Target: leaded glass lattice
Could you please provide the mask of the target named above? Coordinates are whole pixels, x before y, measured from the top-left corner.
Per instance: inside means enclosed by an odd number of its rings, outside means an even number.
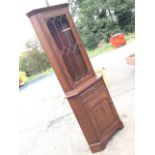
[[[78,81],[82,79],[88,74],[88,70],[86,64],[85,64],[81,54],[80,50],[76,41],[73,34],[72,30],[69,25],[69,24],[65,15],[61,15],[63,16],[59,16],[46,19],[46,23],[50,32],[56,43],[61,53],[61,55],[63,59],[69,73],[73,81],[77,82]]]

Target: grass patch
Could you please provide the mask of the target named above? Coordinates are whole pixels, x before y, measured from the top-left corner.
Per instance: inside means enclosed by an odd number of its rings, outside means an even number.
[[[135,39],[135,34],[133,33],[131,33],[125,36],[126,41],[130,41],[134,39]]]
[[[112,43],[105,43],[103,47],[101,48],[97,48],[93,50],[87,50],[87,53],[90,58],[94,57],[95,56],[99,55],[107,51],[109,51],[113,49],[112,45],[110,44]]]
[[[111,44],[112,43],[105,43],[103,47],[101,48],[97,48],[93,50],[88,50],[87,48],[87,53],[90,58],[92,58],[93,57],[101,54],[108,51],[111,51],[113,48]],[[129,33],[131,34],[125,35],[126,42],[127,41],[128,42],[134,39],[135,38],[135,34],[133,33]]]
[[[49,69],[48,69],[45,71],[41,73],[36,74],[29,77],[28,76],[27,83],[29,83],[31,81],[35,80],[39,78],[50,74],[54,72],[52,68],[51,68]]]

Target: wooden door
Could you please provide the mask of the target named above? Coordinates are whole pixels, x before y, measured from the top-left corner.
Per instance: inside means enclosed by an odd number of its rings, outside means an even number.
[[[82,81],[89,76],[89,71],[87,65],[83,59],[81,51],[79,47],[79,44],[75,38],[73,34],[72,29],[70,26],[68,21],[66,15],[60,15],[62,16],[58,16],[47,18],[45,19],[48,28],[58,48],[58,51],[57,51],[61,57],[63,61],[64,62],[59,62],[65,64],[66,69],[67,67],[67,72],[71,81],[73,88],[77,86]]]
[[[104,134],[104,133],[117,118],[114,112],[110,102],[109,101],[108,95],[106,90],[102,91],[98,96],[93,98],[85,103],[86,108],[89,116],[95,129],[97,134],[101,140]]]

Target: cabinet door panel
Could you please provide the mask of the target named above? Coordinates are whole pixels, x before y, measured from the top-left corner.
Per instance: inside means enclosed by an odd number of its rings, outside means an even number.
[[[103,94],[107,92],[101,92],[98,97],[93,99],[93,100],[90,101],[85,104],[87,107],[88,115],[89,115],[92,122],[94,126],[99,137],[101,137],[101,136],[106,129],[115,121],[115,114],[114,116],[111,106],[111,102],[110,104],[107,98],[105,98],[105,94]]]

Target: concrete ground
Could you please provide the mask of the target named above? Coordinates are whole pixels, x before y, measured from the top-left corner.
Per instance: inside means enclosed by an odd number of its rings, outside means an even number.
[[[82,132],[70,107],[68,103],[64,98],[63,92],[55,75],[50,75],[43,78],[25,86],[20,89],[19,96],[20,103],[19,107],[20,129],[20,155],[86,155],[90,155],[92,154],[84,137]],[[95,57],[91,59],[94,69],[102,67],[106,68],[106,72],[108,79],[108,88],[112,97],[113,101],[121,119],[123,122],[125,127],[114,135],[108,143],[105,149],[95,155],[134,155],[134,78],[135,70],[134,66],[127,65],[124,58],[130,54],[134,53],[134,41],[131,41],[126,45],[111,51]]]

